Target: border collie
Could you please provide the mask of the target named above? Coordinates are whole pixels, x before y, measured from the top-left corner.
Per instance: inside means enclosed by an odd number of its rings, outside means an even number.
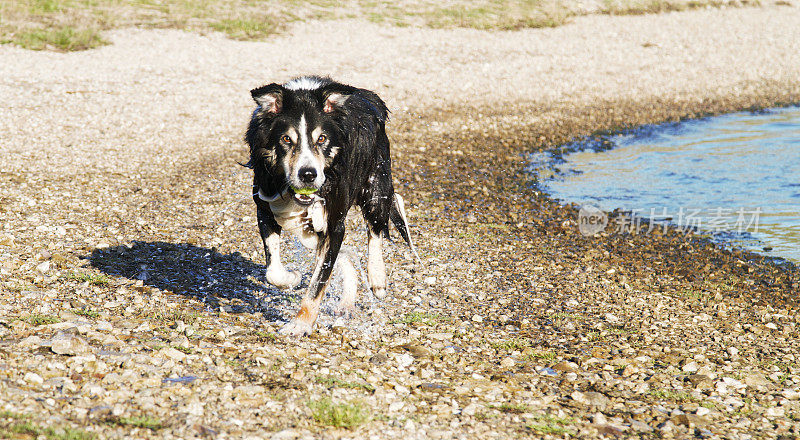
[[[360,208],[368,228],[368,281],[374,296],[382,299],[386,293],[386,276],[382,253],[382,239],[388,236],[390,219],[416,257],[416,252],[411,240],[402,197],[394,192],[391,175],[390,144],[384,128],[389,112],[383,101],[373,92],[335,82],[327,78],[308,76],[296,78],[283,84],[271,84],[251,90],[251,94],[257,105],[251,117],[245,140],[250,149],[250,161],[245,165],[254,170],[254,193],[259,231],[265,247],[267,281],[278,288],[295,288],[301,281],[300,273],[287,271],[279,259],[280,235],[282,229],[295,235],[304,246],[316,252],[313,274],[297,315],[281,329],[281,333],[298,336],[310,334],[333,269],[338,257],[343,280],[343,293],[335,313],[348,314],[353,311],[358,282],[353,264],[345,253],[339,254],[345,231],[346,214],[353,204]]]

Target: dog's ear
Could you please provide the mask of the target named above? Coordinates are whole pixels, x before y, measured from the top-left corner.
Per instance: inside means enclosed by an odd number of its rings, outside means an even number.
[[[251,90],[251,95],[256,103],[260,106],[262,110],[268,113],[277,114],[281,112],[283,104],[283,94],[285,89],[281,85],[274,83]]]
[[[360,117],[365,116],[374,117],[378,123],[385,123],[388,119],[388,110],[384,102],[375,93],[365,89],[361,89],[346,85],[334,83],[322,88],[323,106],[324,113],[331,113],[335,111],[339,111],[352,117],[357,115]]]
[[[323,105],[323,112],[330,113],[337,109],[343,108],[346,102],[350,95],[339,91],[331,91],[325,94],[325,99]]]

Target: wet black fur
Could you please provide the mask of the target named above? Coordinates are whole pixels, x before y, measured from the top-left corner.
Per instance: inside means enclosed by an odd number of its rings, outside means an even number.
[[[324,198],[328,221],[327,233],[319,233],[319,249],[323,249],[323,243],[329,244],[325,259],[317,286],[311,286],[315,297],[321,293],[322,288],[328,281],[345,233],[345,217],[351,206],[359,205],[370,230],[375,234],[388,235],[388,223],[390,218],[408,243],[407,231],[402,216],[395,210],[393,201],[394,193],[391,175],[390,144],[384,127],[388,119],[388,109],[382,100],[373,92],[320,78],[313,78],[324,84],[316,90],[289,90],[279,84],[270,84],[250,91],[254,99],[269,93],[278,95],[280,111],[275,115],[258,108],[253,112],[245,139],[250,148],[250,160],[247,165],[254,170],[254,200],[256,204],[259,228],[263,241],[273,231],[279,233],[281,229],[273,217],[269,204],[258,197],[258,188],[270,197],[287,189],[286,174],[281,165],[281,159],[286,152],[282,150],[279,139],[289,121],[297,121],[304,112],[311,127],[319,121],[329,134],[330,141],[326,152],[325,182],[316,194]],[[329,113],[323,111],[324,102],[333,93],[344,95],[348,98]],[[331,158],[329,154],[332,146],[339,146],[338,154]],[[267,265],[271,256],[265,246]]]

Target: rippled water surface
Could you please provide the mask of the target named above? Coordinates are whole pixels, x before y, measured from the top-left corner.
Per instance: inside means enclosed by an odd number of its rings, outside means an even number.
[[[600,141],[593,140],[566,145],[560,154],[537,155],[533,159],[533,166],[540,178],[540,185],[554,197],[570,202],[593,205],[609,211],[622,207],[645,219],[667,220],[679,226],[696,226],[722,240],[772,256],[800,262],[800,108],[793,107],[756,113],[738,113],[671,124],[644,127]],[[548,175],[543,169],[555,170]]]

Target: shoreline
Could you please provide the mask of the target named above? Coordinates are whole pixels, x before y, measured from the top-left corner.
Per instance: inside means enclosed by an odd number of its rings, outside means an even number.
[[[577,117],[563,120],[549,130],[545,129],[537,133],[547,141],[534,140],[519,152],[515,149],[515,144],[505,136],[501,138],[454,138],[448,143],[460,145],[475,144],[477,148],[453,158],[453,169],[448,171],[427,170],[429,182],[438,182],[424,187],[427,192],[436,193],[436,185],[448,188],[451,200],[467,200],[477,192],[461,193],[450,191],[458,187],[457,181],[469,173],[468,168],[458,161],[469,156],[476,163],[494,163],[494,167],[486,167],[480,172],[488,172],[488,176],[477,184],[488,187],[488,193],[495,195],[498,199],[483,198],[484,206],[478,205],[473,212],[480,223],[507,225],[509,229],[519,234],[521,240],[536,240],[537,234],[574,235],[581,248],[604,242],[618,243],[625,241],[625,237],[581,238],[576,225],[577,209],[557,202],[544,195],[519,201],[518,194],[524,194],[530,178],[525,170],[524,160],[520,161],[517,155],[557,148],[563,141],[597,133],[615,132],[617,126],[633,127],[649,124],[716,115],[749,109],[767,108],[800,102],[800,90],[795,86],[795,91],[768,88],[749,96],[737,99],[722,97],[692,104],[684,102],[669,104],[662,101],[654,105],[650,102],[634,103],[604,104],[594,108],[577,108]],[[768,286],[777,271],[784,274],[776,278],[786,280],[788,290],[777,288],[770,292],[763,290],[751,293],[752,285],[743,288],[755,297],[763,295],[790,302],[793,308],[797,303],[792,286],[799,286],[800,274],[796,267],[788,269],[768,263],[769,257],[741,250],[726,250],[715,245],[703,261],[706,265],[710,259],[724,257],[728,262],[745,256],[757,269],[758,287]],[[678,251],[673,249],[672,262],[662,262],[674,268],[673,272],[691,272],[701,264],[694,260],[699,252],[712,244],[707,240],[695,237],[684,245],[689,249]],[[672,232],[654,239],[650,245],[661,246],[676,240],[680,234]],[[638,246],[646,246],[648,239],[641,237],[630,237]],[[504,133],[518,133],[527,131],[523,128],[505,128]],[[418,210],[418,201],[411,196],[412,206]],[[506,237],[505,243],[514,243],[518,238]],[[518,219],[504,211],[520,212]],[[489,257],[501,261],[508,257],[497,255]],[[648,109],[649,113],[642,119],[643,108]],[[644,264],[633,259],[630,264]],[[606,116],[609,110],[613,111],[613,117]],[[525,225],[521,228],[514,227],[521,222]],[[742,275],[738,269],[730,273]],[[468,110],[457,114],[471,114]],[[491,154],[480,154],[489,149]],[[561,226],[567,221],[570,227]],[[403,181],[404,177],[401,173],[398,178]],[[476,121],[476,125],[488,123]],[[514,170],[510,174],[503,170]],[[577,128],[563,128],[570,125]]]
[[[534,174],[533,191],[542,192],[553,198],[553,194],[546,190],[548,185],[540,183],[559,175],[557,168],[566,162],[563,156],[588,150],[600,153],[620,147],[611,139],[618,136],[637,135],[643,133],[656,133],[686,122],[701,121],[727,115],[756,115],[771,114],[800,109],[800,102],[769,107],[748,108],[727,113],[682,119],[678,122],[672,121],[642,125],[611,131],[601,131],[540,152],[539,154],[547,154],[540,159],[532,159],[530,172]],[[731,235],[732,231],[720,231],[723,235],[719,237],[703,228],[689,227],[693,234],[706,236],[711,243],[724,249],[744,251],[771,262],[777,266],[783,266],[796,269],[800,261],[791,257],[773,253],[769,250],[760,250],[763,237],[735,238],[735,235],[742,234],[741,230],[736,234]],[[607,228],[597,233],[607,233],[615,217],[635,215],[635,223],[642,226],[643,234],[649,234],[650,221],[647,217],[616,207],[611,210],[600,208],[605,213],[608,223]],[[686,226],[667,220],[665,225],[681,233],[687,231]],[[579,203],[558,199],[564,204],[582,207]],[[610,233],[623,233],[617,230]],[[660,220],[657,225],[665,224]],[[596,207],[598,203],[589,203]],[[610,208],[606,202],[605,207]]]

